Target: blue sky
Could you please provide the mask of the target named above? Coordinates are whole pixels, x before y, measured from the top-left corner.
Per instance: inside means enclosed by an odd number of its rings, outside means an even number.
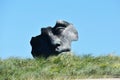
[[[120,55],[120,0],[50,0],[52,1],[44,0],[0,0],[0,58],[7,58],[12,56],[15,57],[32,58],[31,51],[31,47],[29,43],[30,40],[32,36],[35,36],[40,34],[40,28],[50,26],[54,26],[56,22],[56,20],[65,20],[74,24],[79,33],[79,40],[75,42],[72,43],[72,50],[76,55],[91,54],[96,56],[101,55],[105,55],[111,53],[115,53],[116,55]]]

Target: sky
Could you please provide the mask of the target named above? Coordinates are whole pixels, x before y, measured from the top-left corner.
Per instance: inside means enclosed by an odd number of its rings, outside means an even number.
[[[113,54],[120,56],[120,0],[0,0],[0,58],[5,59],[11,57],[32,58],[31,51],[30,41],[32,36],[36,36],[40,34],[40,30],[42,27],[53,26],[54,26],[57,20],[64,20],[69,22],[73,24],[77,30],[79,34],[79,40],[77,41],[72,42],[72,53],[73,51],[75,55],[83,55],[90,54],[94,56]]]

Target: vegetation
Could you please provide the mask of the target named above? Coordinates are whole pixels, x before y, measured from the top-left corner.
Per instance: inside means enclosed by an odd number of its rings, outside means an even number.
[[[120,78],[120,57],[118,56],[109,55],[105,56],[101,56],[95,57],[90,55],[76,56],[66,53],[56,56],[52,56],[46,59],[42,58],[36,59],[29,59],[13,58],[3,59],[5,60],[0,59],[0,80],[66,80],[88,78]]]

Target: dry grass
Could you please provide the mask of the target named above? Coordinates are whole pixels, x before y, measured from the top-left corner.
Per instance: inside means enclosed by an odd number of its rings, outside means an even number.
[[[101,56],[95,57],[90,55],[76,56],[69,54],[62,54],[58,56],[52,56],[47,59],[42,58],[36,59],[28,59],[14,58],[10,58],[3,60],[0,59],[0,80],[75,80],[84,79],[84,80],[88,78],[90,79],[99,78],[120,78],[120,57],[118,56],[109,55],[107,56]]]

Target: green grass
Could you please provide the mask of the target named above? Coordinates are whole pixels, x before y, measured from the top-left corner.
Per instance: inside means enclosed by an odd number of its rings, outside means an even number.
[[[75,79],[92,78],[120,78],[120,57],[118,56],[109,55],[105,56],[101,56],[95,57],[90,55],[76,56],[67,53],[65,54],[61,54],[57,56],[52,56],[47,59],[42,58],[36,59],[25,59],[10,57],[12,58],[4,59],[5,60],[0,59],[0,80],[66,80]]]

